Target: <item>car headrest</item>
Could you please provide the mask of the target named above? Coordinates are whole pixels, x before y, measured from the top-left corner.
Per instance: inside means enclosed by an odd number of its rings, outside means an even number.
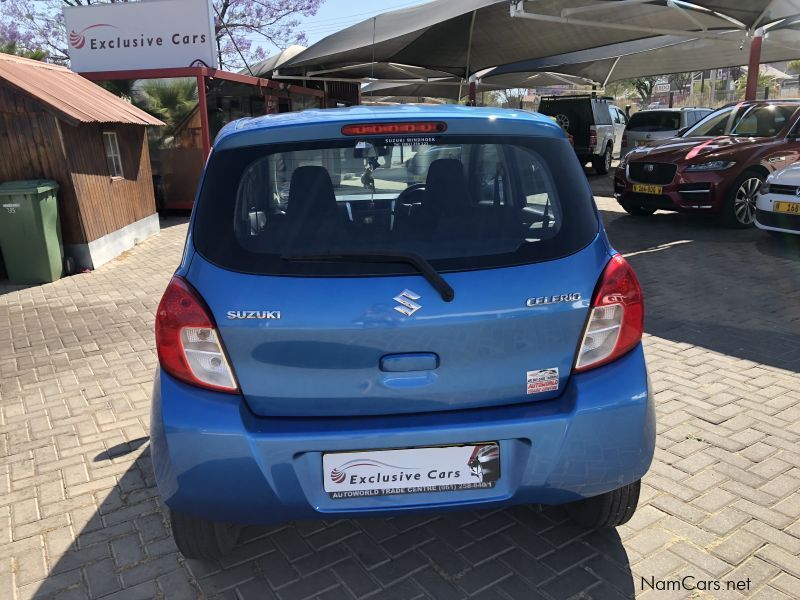
[[[323,166],[301,166],[294,170],[291,178],[287,208],[286,210],[287,218],[307,220],[312,219],[316,220],[330,218],[336,215],[337,211],[336,199],[332,182],[329,173]]]
[[[437,212],[444,212],[466,208],[470,203],[468,183],[462,162],[458,159],[448,158],[433,161],[430,165],[426,180],[426,204]]]

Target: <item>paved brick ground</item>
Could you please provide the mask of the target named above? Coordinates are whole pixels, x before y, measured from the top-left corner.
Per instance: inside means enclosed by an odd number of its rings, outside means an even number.
[[[724,231],[705,221],[662,213],[644,220],[622,214],[611,200],[599,200],[611,239],[636,267],[648,296],[647,350],[658,407],[658,451],[635,518],[616,532],[588,533],[569,524],[559,508],[539,513],[528,508],[387,520],[304,522],[280,527],[247,529],[241,547],[219,564],[184,560],[176,553],[153,482],[147,446],[149,395],[155,359],[152,331],[154,309],[182,248],[186,225],[167,221],[161,234],[95,272],[28,289],[0,288],[0,598],[284,598],[551,598],[739,598],[800,598],[800,307],[800,248],[755,231]],[[642,578],[673,579],[685,576],[724,582],[750,579],[750,592],[716,591],[655,592],[642,585]],[[599,194],[609,194],[606,178],[592,182]]]

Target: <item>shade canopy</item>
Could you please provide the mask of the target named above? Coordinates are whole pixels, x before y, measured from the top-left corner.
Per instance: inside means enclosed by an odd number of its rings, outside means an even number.
[[[323,39],[280,67],[280,75],[306,75],[324,70],[329,74],[338,69],[375,62],[412,65],[449,73],[462,78],[478,71],[498,65],[559,55],[657,36],[670,35],[700,39],[713,38],[720,31],[735,30],[740,38],[754,27],[797,14],[796,0],[694,0],[691,4],[678,0],[544,0],[510,3],[506,0],[434,0],[428,3],[404,9],[387,12],[349,27]]]
[[[240,73],[246,74],[250,74],[257,77],[268,78],[272,76],[274,70],[287,61],[304,51],[307,47],[300,45],[291,45],[277,53],[266,58],[252,65],[248,68],[240,70]]]
[[[496,75],[527,71],[548,70],[579,76],[605,83],[636,77],[746,65],[748,60],[749,40],[745,39],[741,31],[732,30],[718,33],[719,39],[695,38],[688,39],[675,36],[661,36],[524,61],[501,66],[491,71]],[[793,28],[774,28],[768,32],[762,43],[761,62],[776,62],[800,57],[800,30]]]
[[[417,66],[393,63],[370,62],[372,63],[359,63],[329,70],[310,71],[305,73],[307,78],[312,79],[319,77],[325,79],[362,81],[381,80],[388,80],[393,82],[412,81],[426,81],[432,79],[452,77],[451,73]],[[281,68],[279,78],[287,71]]]
[[[457,78],[450,78],[421,83],[373,82],[366,85],[360,90],[363,96],[426,97],[454,99],[460,99],[468,94],[468,85]],[[593,85],[592,81],[579,77],[555,73],[539,72],[529,73],[510,73],[497,76],[486,76],[479,78],[477,91],[496,91],[514,88],[537,88],[569,85],[573,87],[588,86]]]

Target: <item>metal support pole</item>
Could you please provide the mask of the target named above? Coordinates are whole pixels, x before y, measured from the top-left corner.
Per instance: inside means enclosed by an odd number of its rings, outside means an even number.
[[[211,148],[209,125],[207,100],[205,82],[205,77],[201,75],[197,75],[198,99],[198,109],[200,114],[201,126],[201,136],[203,148],[203,152],[204,160],[208,158]]]
[[[757,88],[763,33],[763,29],[757,29],[751,41],[750,48],[745,99],[748,101],[755,100]]]
[[[476,11],[473,11],[471,17],[466,56],[465,73],[464,78],[469,78],[468,97],[468,105],[475,105],[475,89],[474,77],[471,77],[470,69],[471,49],[474,28]],[[461,85],[459,85],[459,96],[457,103],[461,101]]]
[[[669,102],[668,106],[669,108],[673,108],[674,100],[674,91],[670,91],[669,94]]]

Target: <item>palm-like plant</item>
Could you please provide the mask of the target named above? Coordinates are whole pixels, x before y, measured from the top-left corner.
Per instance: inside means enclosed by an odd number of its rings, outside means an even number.
[[[148,80],[140,85],[134,94],[135,104],[162,120],[166,125],[163,131],[163,136],[171,136],[177,127],[197,105],[198,100],[197,93],[196,80],[189,78],[178,78],[174,79]]]

